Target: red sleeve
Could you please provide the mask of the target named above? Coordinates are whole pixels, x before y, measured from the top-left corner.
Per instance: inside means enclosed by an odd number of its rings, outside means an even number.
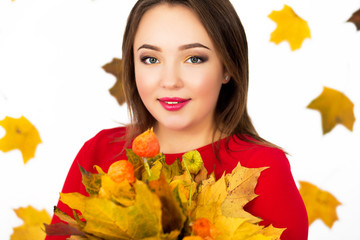
[[[260,224],[265,226],[271,224],[276,227],[281,228],[286,228],[281,237],[282,240],[306,240],[308,237],[308,220],[305,206],[292,176],[288,159],[286,157],[283,151],[276,149],[267,148],[257,152],[247,164],[250,168],[269,166],[269,168],[263,171],[260,176],[255,191],[259,196],[245,206],[245,209],[254,215],[259,217],[264,220]]]
[[[89,196],[82,182],[82,175],[79,169],[79,165],[83,167],[87,171],[97,173],[93,166],[96,165],[100,166],[104,171],[107,171],[110,165],[114,162],[121,159],[126,159],[126,155],[122,150],[124,146],[124,141],[119,140],[125,133],[125,128],[121,127],[103,130],[86,142],[80,150],[72,164],[69,171],[63,186],[62,193],[68,193],[77,192],[87,196]],[[57,206],[60,210],[73,217],[72,209],[60,201],[58,201]],[[44,240],[65,240],[68,236],[47,236]],[[54,214],[51,223],[57,223],[62,221],[56,216]]]
[[[85,195],[87,194],[84,186],[82,183],[82,177],[78,164],[85,162],[86,157],[85,156],[88,149],[89,144],[91,144],[90,142],[86,142],[79,152],[76,157],[72,164],[68,173],[61,192],[64,193],[78,192]],[[60,210],[73,217],[72,209],[65,204],[63,203],[59,200],[57,204],[57,206]],[[64,240],[71,236],[48,236],[44,239],[47,240]],[[55,215],[54,214],[52,219],[51,224],[61,222],[61,220]],[[82,164],[80,165],[83,166]]]

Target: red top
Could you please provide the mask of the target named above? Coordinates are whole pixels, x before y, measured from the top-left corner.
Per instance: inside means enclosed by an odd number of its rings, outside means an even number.
[[[239,160],[242,166],[250,168],[269,167],[261,173],[255,191],[259,196],[250,202],[245,206],[245,210],[258,217],[264,220],[260,224],[265,226],[271,224],[275,227],[282,228],[288,228],[282,233],[281,240],[303,240],[307,239],[308,233],[308,220],[305,206],[292,176],[289,163],[283,151],[278,149],[245,142],[232,137],[229,142],[229,147],[230,151],[225,151],[225,139],[221,140],[219,154],[221,162],[218,161],[213,153],[212,144],[207,145],[197,149],[200,153],[204,161],[204,165],[210,174],[215,168],[215,175],[217,179],[221,177],[224,171],[229,174],[236,166]],[[88,171],[97,173],[93,166],[98,165],[106,172],[111,164],[117,160],[126,159],[125,150],[120,153],[124,146],[124,141],[117,140],[125,135],[125,128],[120,127],[101,131],[94,137],[86,142],[76,157],[69,171],[62,190],[63,193],[78,192],[85,195],[88,195],[82,183],[82,176],[77,165],[80,165]],[[165,154],[167,163],[172,163],[177,158],[181,159],[182,153],[178,154]],[[68,206],[59,201],[57,206],[63,211],[72,216],[72,211]],[[52,237],[48,236],[45,240],[56,239],[66,239],[66,237]],[[59,222],[58,216],[53,216],[52,223]]]

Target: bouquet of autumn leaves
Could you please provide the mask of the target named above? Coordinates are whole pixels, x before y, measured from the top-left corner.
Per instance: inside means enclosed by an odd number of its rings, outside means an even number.
[[[44,226],[47,235],[71,235],[70,239],[78,240],[85,239],[97,240],[101,239],[116,240],[126,239],[153,240],[171,240],[175,239],[196,240],[234,239],[239,240],[278,240],[284,229],[279,229],[272,226],[264,227],[257,224],[262,220],[243,210],[243,206],[257,196],[254,191],[259,175],[264,168],[246,168],[238,164],[231,174],[224,174],[220,179],[216,180],[213,174],[208,175],[198,151],[191,151],[184,154],[181,162],[178,158],[172,165],[166,164],[164,155],[160,153],[160,147],[153,130],[149,129],[134,139],[132,149],[126,149],[127,160],[121,160],[113,163],[106,174],[99,166],[94,166],[98,173],[94,174],[87,171],[79,166],[83,179],[83,183],[90,196],[85,196],[78,193],[61,193],[60,200],[74,210],[74,219],[55,207],[54,212],[59,218],[69,224],[59,223]]]

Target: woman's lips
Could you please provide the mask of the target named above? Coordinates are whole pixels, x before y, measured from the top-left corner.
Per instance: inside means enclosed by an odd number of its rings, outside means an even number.
[[[181,109],[190,102],[191,99],[186,99],[175,97],[172,98],[168,97],[163,97],[165,98],[160,98],[158,99],[160,103],[164,108],[165,109],[169,111],[177,111]]]

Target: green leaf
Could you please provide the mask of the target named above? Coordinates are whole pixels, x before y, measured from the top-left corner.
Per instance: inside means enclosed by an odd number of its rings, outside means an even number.
[[[147,182],[145,181],[149,181],[158,180],[159,179],[162,171],[163,165],[160,160],[158,160],[154,162],[150,168],[151,175],[150,177],[144,168],[144,170],[142,176],[142,181]]]
[[[54,209],[54,214],[59,217],[59,219],[66,222],[70,225],[74,226],[78,225],[78,222],[74,219],[64,212],[63,212],[58,208],[55,206]]]
[[[86,190],[89,194],[91,196],[97,195],[100,189],[101,185],[101,176],[104,174],[94,174],[85,170],[84,168],[79,165],[79,168],[82,175],[82,182],[84,185],[86,189]]]
[[[183,171],[180,160],[178,158],[170,165],[166,164],[165,159],[160,160],[163,162],[162,174],[163,173],[168,183],[169,182],[173,179],[174,176],[178,176],[182,175],[184,171]]]
[[[132,151],[132,149],[126,149],[126,155],[129,162],[133,165],[134,171],[134,175],[137,179],[141,180],[142,178],[142,173],[144,170],[143,160]]]

